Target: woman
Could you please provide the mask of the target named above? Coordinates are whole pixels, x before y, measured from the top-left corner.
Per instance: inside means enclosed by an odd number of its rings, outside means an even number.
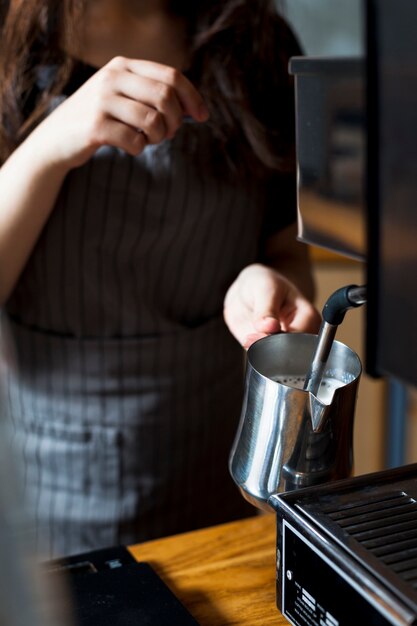
[[[43,548],[52,556],[161,536],[250,514],[227,473],[227,459],[242,401],[242,346],[274,331],[316,331],[319,317],[309,300],[314,290],[304,247],[295,243],[293,95],[287,72],[288,58],[299,50],[285,24],[273,13],[272,2],[247,0],[188,2],[120,0],[10,1],[2,32],[1,99],[3,167],[0,171],[0,295],[16,347],[16,365],[8,369],[9,413],[23,461],[25,482]]]

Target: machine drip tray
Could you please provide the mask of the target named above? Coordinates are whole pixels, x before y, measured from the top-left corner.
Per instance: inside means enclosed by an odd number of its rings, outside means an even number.
[[[374,626],[417,624],[417,464],[400,468],[272,496],[270,502],[277,512],[277,603],[284,616],[296,626],[351,626],[356,623]]]

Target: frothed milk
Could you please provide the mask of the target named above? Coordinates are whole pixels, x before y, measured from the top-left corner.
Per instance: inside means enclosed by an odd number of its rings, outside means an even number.
[[[333,399],[334,392],[337,388],[342,387],[345,383],[335,378],[325,377],[322,381],[319,388],[317,396],[318,398],[323,404],[330,405]],[[279,376],[273,378],[274,381],[288,386],[302,390],[304,388],[305,378],[304,376]]]

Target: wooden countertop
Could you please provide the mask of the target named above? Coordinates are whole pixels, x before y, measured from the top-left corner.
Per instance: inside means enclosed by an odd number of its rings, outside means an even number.
[[[265,514],[248,519],[134,545],[129,548],[134,557],[139,561],[148,561],[155,570],[195,618],[201,626],[266,626],[270,624],[281,626],[289,624],[276,609],[275,600],[275,514]]]

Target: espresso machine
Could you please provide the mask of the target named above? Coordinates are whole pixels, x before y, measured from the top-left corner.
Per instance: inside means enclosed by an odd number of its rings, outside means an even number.
[[[249,349],[243,412],[230,459],[230,472],[245,498],[260,508],[277,512],[277,607],[294,626],[417,625],[417,464],[351,478],[351,434],[356,392],[362,365],[353,351],[334,340],[322,361],[319,379],[335,382],[329,397],[308,385],[315,368],[321,337],[277,335],[260,340]],[[296,102],[299,217],[299,239],[363,261],[366,267],[366,358],[363,368],[374,377],[391,376],[410,385],[417,386],[417,76],[417,0],[363,0],[366,23],[366,54],[364,59],[292,58],[289,71],[295,76]],[[348,307],[364,303],[356,300],[358,286],[342,288]]]

